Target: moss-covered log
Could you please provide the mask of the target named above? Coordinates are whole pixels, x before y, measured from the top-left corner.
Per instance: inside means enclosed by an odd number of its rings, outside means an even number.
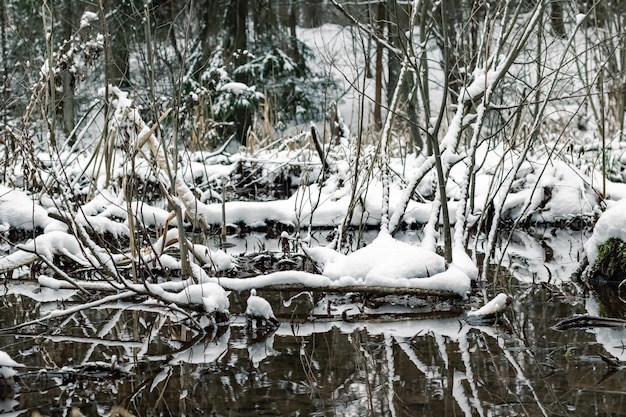
[[[592,288],[619,285],[626,277],[626,243],[617,238],[611,238],[598,247],[598,255],[594,264],[589,264],[583,273],[582,279]]]

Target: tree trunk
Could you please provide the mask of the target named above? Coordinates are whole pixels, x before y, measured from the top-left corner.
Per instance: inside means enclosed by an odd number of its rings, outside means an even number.
[[[246,63],[246,57],[242,52],[247,49],[247,30],[248,0],[231,0],[227,10],[224,24],[225,30],[225,34],[223,46],[223,59],[226,64],[232,64],[237,67]]]
[[[302,27],[309,28],[316,28],[328,22],[327,15],[327,9],[324,5],[324,0],[308,0],[305,2],[298,2],[301,11],[300,16],[299,23]]]
[[[377,43],[376,52],[375,77],[375,92],[374,115],[374,125],[377,130],[382,130],[382,100],[383,78],[383,55],[384,51],[382,43]],[[385,5],[383,2],[379,2],[377,6],[377,11],[376,28],[378,38],[383,38],[384,34],[386,11]]]
[[[106,31],[105,35],[109,37],[107,56],[107,61],[105,64],[108,82],[112,85],[125,89],[130,88],[129,57],[129,45],[127,33],[127,28],[131,27],[133,12],[127,4],[123,0],[103,1],[105,16],[112,16],[106,23]]]
[[[563,9],[561,4],[559,0],[551,2],[550,14],[550,18],[554,35],[560,38],[566,38],[567,36],[565,29],[565,26],[563,18]]]
[[[4,0],[0,0],[0,41],[2,68],[1,81],[2,89],[0,99],[0,108],[4,109],[1,113],[2,121],[2,126],[1,130],[3,133],[8,124],[8,111],[7,106],[8,106],[10,90],[9,83],[9,67],[7,45],[7,33],[5,28],[8,26],[8,19],[6,15],[6,9]]]
[[[290,0],[289,7],[288,21],[290,41],[290,53],[291,57],[299,68],[305,68],[306,63],[300,51],[298,42],[296,29],[297,25],[297,4],[294,0]]]
[[[76,114],[74,93],[75,83],[75,77],[68,67],[62,72],[62,95],[61,99],[63,116],[63,130],[67,137],[74,128]],[[75,13],[76,8],[72,0],[65,0],[62,7],[63,18],[61,20],[63,27],[63,39],[70,39],[74,31]]]
[[[415,151],[417,154],[421,153],[425,145],[423,136],[419,126],[419,106],[417,92],[416,80],[414,74],[407,75],[406,89],[408,93],[407,98],[407,114],[410,126],[411,142],[411,146],[409,146],[409,152]]]
[[[409,29],[403,25],[403,20],[399,14],[397,0],[388,0],[387,7],[388,36],[389,42],[391,45],[402,50],[401,32],[402,33]],[[388,81],[386,91],[388,92],[387,97],[387,105],[391,104],[391,93],[395,90],[398,80],[401,64],[399,57],[395,54],[389,51],[388,52],[388,62],[387,66],[388,72]]]
[[[203,66],[209,59],[214,50],[218,44],[217,39],[219,36],[219,32],[225,18],[224,10],[227,10],[227,3],[223,0],[206,0],[196,3],[195,10],[198,14],[198,19],[200,28],[199,33],[199,40],[202,53],[202,59],[200,63]],[[194,71],[194,73],[201,74],[203,71]],[[196,68],[199,70],[202,68]]]

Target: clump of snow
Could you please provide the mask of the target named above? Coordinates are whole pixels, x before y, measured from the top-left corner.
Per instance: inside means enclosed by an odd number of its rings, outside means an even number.
[[[457,267],[455,264],[451,264],[446,270],[430,277],[420,278],[410,278],[412,279],[401,278],[387,281],[387,285],[398,287],[418,288],[420,289],[440,291],[447,291],[451,293],[457,294],[462,297],[466,297],[470,291],[471,285],[471,280],[465,272]]]
[[[213,250],[204,245],[194,244],[193,246],[193,250],[195,258],[202,263],[202,266],[207,267],[214,271],[229,271],[236,267],[233,257],[222,250]]]
[[[449,265],[447,269],[445,260],[437,254],[422,247],[413,245],[397,240],[385,232],[381,232],[375,240],[367,246],[347,255],[342,254],[327,247],[304,248],[305,253],[311,258],[321,271],[322,275],[333,282],[331,286],[349,286],[353,285],[380,286],[448,291],[465,297],[470,290],[471,279],[464,269],[476,274],[460,260],[461,268],[454,264]]]
[[[478,268],[475,263],[467,253],[461,243],[456,241],[453,250],[453,264],[462,271],[472,280],[476,280],[478,277]]]
[[[513,300],[510,296],[504,293],[500,293],[482,307],[477,310],[469,312],[467,316],[480,316],[493,315],[504,312],[508,307],[508,306],[512,304]]]
[[[0,350],[0,378],[10,378],[17,374],[17,372],[14,368],[24,367],[24,365],[17,362],[11,358],[9,354],[4,351]]]
[[[490,187],[489,183],[494,177],[510,171],[513,167],[511,159],[500,160],[506,152],[500,144],[491,148],[485,145],[478,148],[476,159],[485,161],[479,175],[477,175],[476,200],[480,206],[475,207],[477,211],[483,210],[482,205],[490,200],[497,202],[502,200],[502,219],[513,221],[528,221],[540,223],[555,223],[576,218],[593,218],[599,206],[598,192],[590,185],[594,182],[573,165],[560,160],[551,161],[547,166],[542,162],[528,161],[523,164],[517,173],[510,190],[506,190],[502,187],[494,193],[489,192]],[[611,192],[620,190],[611,183]]]
[[[180,230],[175,228],[166,230],[154,243],[147,247],[142,249],[141,256],[146,264],[152,264],[158,258],[161,265],[168,264],[168,268],[179,269],[180,266],[178,261],[172,258],[172,262],[168,262],[164,253],[169,247],[174,245],[180,247],[179,238]],[[234,269],[236,265],[232,257],[221,249],[214,250],[202,244],[189,244],[195,260],[202,266],[207,268],[214,272],[227,271]]]
[[[220,87],[219,90],[220,91],[228,92],[237,95],[243,94],[250,91],[254,92],[254,88],[240,82],[228,82]]]
[[[598,247],[606,242],[609,238],[617,238],[626,243],[626,199],[622,199],[615,203],[602,214],[594,227],[593,233],[584,246],[588,261],[592,266],[595,262],[598,255]]]
[[[558,160],[547,166],[541,178],[537,181],[540,192],[535,193],[536,198],[530,208],[533,215],[533,220],[540,221],[554,222],[575,215],[592,217],[599,201],[596,193],[590,186],[578,170],[562,161]]]
[[[184,173],[184,179],[189,183],[194,183],[196,184],[204,182],[209,182],[224,179],[222,178],[227,178],[236,170],[239,165],[237,162],[229,163],[214,163],[202,161],[203,162],[196,162],[192,161],[180,170]]]
[[[49,219],[47,210],[33,200],[26,192],[0,185],[0,226],[3,230],[7,230],[12,227],[27,230],[32,230],[36,228],[44,229],[52,223],[58,223],[50,218]]]
[[[203,306],[206,312],[210,314],[215,312],[228,313],[230,302],[229,304],[228,294],[221,285],[211,282],[206,282],[201,284],[196,284],[190,285],[175,293],[164,290],[161,286],[153,284],[147,286],[149,291],[166,301],[180,306],[189,305]]]
[[[279,325],[279,322],[275,316],[272,308],[269,302],[265,299],[257,295],[256,289],[251,289],[249,298],[247,300],[247,307],[245,313],[248,318],[253,321],[260,319],[266,322],[269,322],[276,326]]]
[[[420,278],[432,276],[445,270],[445,260],[440,256],[421,247],[408,244],[393,238],[387,233],[381,233],[372,243],[348,255],[344,255],[330,249],[321,247],[305,249],[306,253],[319,265],[323,275],[335,280],[345,277],[362,278],[367,283],[374,282],[378,285],[384,285],[385,279],[404,278]]]
[[[465,88],[463,96],[463,101],[471,100],[483,93],[488,89],[490,89],[497,78],[500,74],[501,68],[490,68],[486,72],[484,68],[477,68],[473,74],[473,80],[471,84]]]
[[[248,278],[234,278],[222,277],[218,278],[212,277],[207,279],[207,282],[213,282],[218,283],[225,288],[240,291],[249,290],[253,288],[259,288],[272,285],[289,284],[301,284],[308,287],[315,288],[331,287],[335,283],[329,278],[321,275],[309,273],[301,271],[279,271],[263,275],[260,275]]]
[[[75,236],[61,231],[52,231],[38,236],[34,239],[22,245],[17,245],[17,248],[29,253],[35,253],[39,256],[45,258],[52,263],[54,255],[64,255],[81,265],[89,266],[90,262],[86,258],[84,254],[85,250],[82,245]]]
[[[85,11],[81,17],[80,22],[80,26],[81,30],[82,28],[90,26],[92,22],[100,20],[97,14],[89,11]]]

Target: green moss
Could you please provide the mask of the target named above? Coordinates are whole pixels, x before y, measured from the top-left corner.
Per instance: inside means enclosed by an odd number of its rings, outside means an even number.
[[[594,269],[605,277],[609,281],[621,281],[626,275],[626,243],[617,238],[610,238],[604,243],[598,246],[598,255]]]

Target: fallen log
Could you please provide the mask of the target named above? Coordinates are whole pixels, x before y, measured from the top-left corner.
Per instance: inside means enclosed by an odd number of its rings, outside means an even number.
[[[458,293],[451,291],[436,289],[429,289],[409,287],[392,287],[380,286],[354,285],[319,287],[314,287],[299,283],[285,284],[269,285],[261,288],[265,291],[306,291],[317,292],[338,293],[342,294],[347,293],[361,293],[369,295],[409,295],[423,297],[436,297],[454,299],[462,299],[463,297]],[[223,286],[228,289],[228,285]]]
[[[588,328],[592,327],[613,328],[626,328],[626,320],[620,319],[586,315],[582,315],[563,319],[551,327],[556,330],[566,330],[574,328]]]
[[[437,289],[430,289],[410,287],[395,287],[359,285],[347,285],[313,286],[297,282],[289,283],[266,285],[256,285],[266,291],[301,291],[320,292],[344,294],[347,293],[359,293],[378,296],[385,295],[408,295],[422,297],[436,297],[448,299],[464,299],[459,293],[453,291]],[[124,288],[118,283],[95,281],[78,281],[85,288],[105,292],[116,292]],[[40,285],[47,286],[57,289],[76,289],[76,287],[65,281],[47,278],[39,281]],[[216,278],[214,282],[219,282],[221,286],[228,290],[242,291],[245,285],[229,285],[230,280]],[[247,279],[245,278],[236,280],[242,283]],[[139,293],[139,295],[145,295],[144,291]]]

